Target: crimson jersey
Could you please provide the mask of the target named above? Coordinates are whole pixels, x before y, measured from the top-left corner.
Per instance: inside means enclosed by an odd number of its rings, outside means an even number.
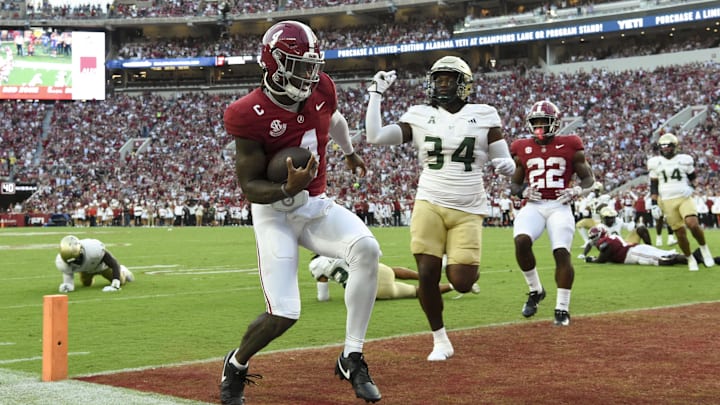
[[[601,252],[607,251],[609,255],[608,261],[616,263],[625,263],[628,251],[632,247],[637,244],[628,244],[619,236],[613,234],[609,234],[599,238],[596,245]]]
[[[538,144],[534,138],[519,139],[512,142],[510,149],[512,155],[518,157],[525,168],[525,182],[540,191],[543,199],[552,200],[557,199],[557,192],[570,187],[570,180],[574,172],[573,160],[576,152],[584,150],[582,140],[576,135],[559,136],[555,135],[546,146]]]
[[[311,196],[321,195],[326,189],[326,151],[329,140],[329,129],[331,117],[337,108],[337,96],[334,82],[327,74],[321,73],[319,82],[309,98],[303,102],[298,113],[289,111],[278,106],[259,88],[234,102],[224,112],[224,122],[227,133],[237,138],[247,139],[262,143],[268,163],[279,150],[296,146],[307,148],[314,154],[319,163],[317,176],[307,188]]]

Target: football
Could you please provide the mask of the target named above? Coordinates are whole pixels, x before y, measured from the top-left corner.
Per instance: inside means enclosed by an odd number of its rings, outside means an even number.
[[[267,179],[276,183],[284,183],[287,179],[287,166],[286,161],[287,157],[292,157],[293,167],[298,168],[305,167],[311,156],[311,153],[308,149],[300,147],[290,147],[279,151],[271,158],[267,166],[266,173]]]

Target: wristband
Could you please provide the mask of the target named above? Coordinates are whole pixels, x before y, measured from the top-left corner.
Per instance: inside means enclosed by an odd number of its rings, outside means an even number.
[[[286,198],[292,198],[292,194],[291,196],[286,190],[286,183],[282,183],[281,186],[281,190],[283,194]]]

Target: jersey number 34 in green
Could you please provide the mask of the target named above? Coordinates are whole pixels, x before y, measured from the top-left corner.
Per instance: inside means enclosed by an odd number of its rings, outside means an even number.
[[[474,152],[475,138],[471,137],[465,137],[456,150],[452,154],[450,161],[464,163],[464,171],[472,171],[472,164],[475,160]],[[438,137],[426,137],[425,142],[432,142],[435,147],[431,150],[427,150],[428,158],[434,158],[435,162],[426,166],[430,169],[438,170],[442,168],[444,164],[444,156],[442,153],[442,139]]]

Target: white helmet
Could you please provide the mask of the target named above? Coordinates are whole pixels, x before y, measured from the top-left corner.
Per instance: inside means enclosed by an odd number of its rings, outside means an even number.
[[[309,269],[314,278],[317,280],[324,276],[325,277],[333,280],[345,286],[348,276],[348,264],[342,259],[337,259],[316,255],[311,260],[309,264]]]
[[[472,91],[473,79],[472,72],[466,62],[461,58],[454,56],[445,56],[436,61],[432,66],[427,76],[426,83],[426,90],[428,97],[435,101],[446,102],[452,101],[456,97],[465,102]],[[453,72],[457,74],[457,78],[455,94],[439,94],[434,83],[434,75],[439,72]]]
[[[670,133],[666,133],[659,138],[658,143],[659,148],[662,155],[668,159],[672,158],[675,155],[677,147],[679,143],[678,138],[674,134]]]
[[[608,206],[606,206],[601,209],[600,213],[601,217],[617,217],[618,214],[616,210]]]

